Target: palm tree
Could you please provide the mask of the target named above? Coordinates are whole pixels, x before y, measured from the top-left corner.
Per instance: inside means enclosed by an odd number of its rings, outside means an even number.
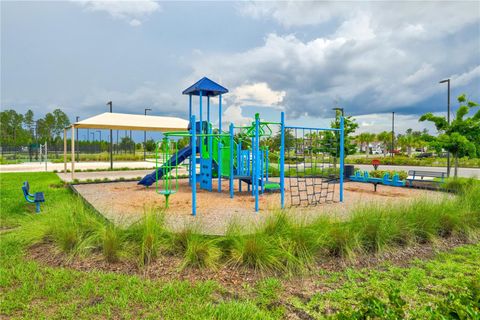
[[[383,150],[384,156],[385,157],[389,148],[389,146],[391,142],[391,136],[392,138],[391,132],[383,131],[377,135],[377,141],[381,142],[383,146]]]

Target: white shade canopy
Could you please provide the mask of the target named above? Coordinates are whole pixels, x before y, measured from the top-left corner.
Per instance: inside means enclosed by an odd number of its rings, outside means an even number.
[[[74,128],[110,129],[127,130],[152,131],[159,131],[164,132],[173,131],[188,130],[189,121],[180,118],[144,115],[127,114],[119,113],[112,113],[106,112],[72,124]]]

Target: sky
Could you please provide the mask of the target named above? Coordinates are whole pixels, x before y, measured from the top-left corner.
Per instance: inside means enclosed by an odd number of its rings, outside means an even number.
[[[204,75],[229,89],[223,100],[223,120],[240,124],[249,123],[257,111],[266,120],[279,121],[281,111],[285,111],[287,125],[315,127],[327,127],[334,116],[332,106],[344,107],[346,114],[354,116],[360,126],[358,132],[378,132],[391,129],[391,113],[395,112],[395,127],[398,133],[410,128],[417,130],[426,128],[435,133],[431,125],[418,122],[419,116],[426,112],[446,115],[447,87],[440,80],[450,77],[452,88],[452,111],[458,107],[455,97],[464,92],[475,101],[480,101],[480,1],[376,2],[161,2],[146,0],[136,1],[1,1],[1,110],[12,108],[22,113],[31,108],[37,117],[61,107],[73,121],[77,115],[82,119],[107,111],[106,102],[112,100],[115,112],[143,114],[145,108],[152,108],[151,115],[188,117],[188,97],[180,93]],[[218,119],[216,98],[213,104],[212,119]]]

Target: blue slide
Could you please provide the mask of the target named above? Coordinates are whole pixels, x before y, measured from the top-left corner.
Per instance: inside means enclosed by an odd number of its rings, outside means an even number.
[[[172,156],[168,161],[171,167],[172,166],[177,166],[191,156],[192,152],[192,149],[190,145],[189,145],[178,151],[178,153]],[[153,173],[147,175],[142,179],[138,182],[138,185],[151,186],[156,180],[156,171],[151,172]],[[163,166],[157,170],[158,172],[158,177],[159,179],[163,176],[164,172],[165,174]]]

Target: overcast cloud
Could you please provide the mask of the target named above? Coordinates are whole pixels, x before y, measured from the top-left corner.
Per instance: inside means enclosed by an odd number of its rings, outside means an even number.
[[[224,120],[242,123],[250,121],[255,112],[277,118],[279,110],[285,110],[289,121],[298,124],[328,124],[332,116],[331,108],[336,104],[345,108],[347,114],[357,116],[361,131],[377,131],[388,129],[392,110],[397,113],[399,131],[410,127],[420,129],[426,124],[417,121],[419,115],[429,111],[441,114],[445,111],[446,87],[437,83],[441,79],[452,78],[452,96],[465,92],[480,101],[480,2],[174,2],[138,1],[8,2],[2,2],[1,31],[2,40],[1,109],[13,107],[21,113],[31,108],[39,115],[59,106],[66,110],[72,120],[77,114],[83,118],[106,111],[105,102],[113,99],[116,111],[138,113],[148,106],[154,114],[186,117],[187,101],[180,91],[205,75],[230,89],[230,93],[225,96]]]

